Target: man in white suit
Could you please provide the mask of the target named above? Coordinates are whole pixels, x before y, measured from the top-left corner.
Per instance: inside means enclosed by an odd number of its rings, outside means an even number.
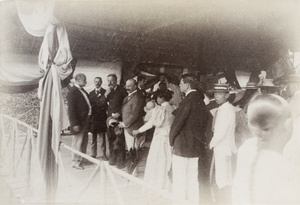
[[[231,195],[230,191],[233,179],[232,168],[232,154],[237,152],[235,141],[235,121],[236,119],[234,107],[227,100],[229,96],[229,88],[227,84],[215,84],[214,89],[214,97],[216,102],[219,106],[214,116],[212,128],[214,132],[213,137],[210,143],[210,149],[213,149],[214,155],[215,175],[216,183],[219,189],[218,192],[218,196],[222,202],[229,202]]]

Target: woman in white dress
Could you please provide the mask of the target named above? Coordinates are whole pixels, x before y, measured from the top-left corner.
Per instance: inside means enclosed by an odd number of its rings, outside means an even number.
[[[169,104],[169,100],[172,98],[172,94],[169,92],[159,92],[157,98],[157,103],[161,106],[156,106],[152,111],[152,115],[149,121],[137,130],[133,131],[134,136],[145,131],[155,126],[155,129],[148,156],[145,171],[144,180],[157,188],[164,189],[170,188],[170,182],[168,177],[168,173],[171,167],[171,155],[171,148],[169,144],[169,134],[171,125],[174,119],[174,117],[172,113],[175,109]]]

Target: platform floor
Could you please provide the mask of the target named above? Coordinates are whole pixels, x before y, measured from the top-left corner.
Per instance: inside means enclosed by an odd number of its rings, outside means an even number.
[[[59,169],[59,182],[57,191],[55,204],[63,205],[66,204],[101,204],[114,205],[119,203],[117,195],[107,173],[105,175],[105,191],[101,186],[101,182],[100,171],[97,172],[91,183],[87,186],[88,183],[97,165],[92,163],[88,163],[84,165],[84,170],[79,170],[71,167],[71,152],[61,146],[61,155],[63,167]],[[140,185],[123,177],[122,177],[117,174],[113,173],[115,181],[123,199],[123,204],[138,205],[144,204],[147,205],[152,205],[171,204],[171,201],[157,194],[145,189]],[[19,183],[18,179],[11,177],[4,167],[0,167],[0,171],[1,181],[5,182],[8,186],[1,186],[5,189],[8,187],[12,190],[8,192],[10,196],[0,196],[0,204],[36,204],[34,205],[45,204],[38,200],[38,195],[32,196],[26,195],[26,188],[23,183]],[[137,167],[137,173],[136,178],[143,179],[147,156],[149,151],[150,143],[146,143],[146,146],[140,150],[141,160]],[[65,135],[61,137],[61,141],[66,145],[71,146],[72,135]],[[90,155],[91,136],[89,136],[89,141],[87,149],[87,154]],[[100,154],[100,150],[98,150],[98,156],[96,159],[101,160]],[[105,204],[101,197],[105,192]],[[100,146],[100,139],[98,139],[98,149]],[[125,173],[125,169],[120,170]]]
[[[72,197],[78,197],[75,203],[84,204],[101,204],[101,185],[100,172],[98,172],[93,181],[82,195],[79,194],[91,176],[91,175],[96,167],[96,165],[92,163],[84,164],[84,170],[79,170],[72,168],[71,163],[71,154],[67,149],[62,149],[61,152],[62,154],[63,164],[67,174],[66,179],[68,180],[60,180],[61,184],[59,186],[60,189],[68,189],[65,191],[70,193],[69,196],[62,191],[57,194],[57,203],[62,204],[72,202],[67,198]],[[122,196],[125,204],[167,204],[171,204],[171,202],[155,194],[145,190],[139,185],[120,176],[114,174],[115,179]],[[135,177],[143,179],[147,156],[148,154],[150,143],[146,143],[144,148],[140,149],[141,160],[137,166],[137,172]],[[106,188],[105,192],[106,200],[105,204],[118,204],[117,196],[114,190],[109,178],[106,173]],[[72,136],[67,135],[62,137],[62,142],[70,146],[71,144]],[[87,150],[87,154],[90,155],[91,136],[90,136]],[[101,154],[99,149],[97,159],[100,159]],[[98,138],[98,148],[99,148],[101,140]],[[62,185],[67,182],[68,186]],[[125,169],[121,170],[125,172]]]

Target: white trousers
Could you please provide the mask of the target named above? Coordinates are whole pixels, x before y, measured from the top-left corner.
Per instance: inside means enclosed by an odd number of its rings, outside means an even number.
[[[134,145],[134,137],[127,132],[125,128],[124,131],[124,132],[126,144],[126,150],[131,150],[129,149],[134,147],[137,149],[142,148],[145,141],[145,135],[143,135],[136,139],[135,143],[135,147]]]
[[[223,188],[226,186],[231,186],[233,182],[232,169],[232,156],[224,156],[220,154],[215,154],[215,172],[216,184],[217,184],[219,189]]]
[[[173,193],[175,201],[176,203],[176,199],[187,200],[191,203],[194,204],[199,204],[199,192],[198,171],[198,158],[186,158],[174,155],[173,156],[172,164],[173,180]]]

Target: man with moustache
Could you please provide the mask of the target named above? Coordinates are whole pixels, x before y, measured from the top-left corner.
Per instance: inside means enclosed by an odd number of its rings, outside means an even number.
[[[143,125],[144,124],[143,119],[143,108],[145,105],[145,103],[143,95],[140,90],[137,89],[137,84],[135,80],[134,79],[130,79],[126,81],[126,89],[128,93],[128,96],[124,99],[122,109],[122,116],[123,120],[124,121],[120,122],[119,127],[124,128],[124,131],[126,143],[128,151],[132,148],[134,147],[138,149],[139,147],[145,139],[141,136],[133,136],[132,131],[137,129]],[[134,145],[134,137],[138,137],[135,143]]]
[[[107,128],[106,125],[107,113],[106,115],[107,108],[107,104],[105,94],[106,90],[101,87],[102,83],[102,78],[97,76],[94,80],[95,89],[89,93],[92,109],[91,127],[90,131],[92,132],[91,153],[92,157],[96,158],[97,154],[97,139],[98,133],[100,138],[102,138],[102,143],[101,148],[102,158],[107,161],[106,152],[106,132]]]
[[[71,131],[74,135],[72,141],[72,148],[86,154],[87,145],[88,141],[88,125],[90,117],[92,113],[91,103],[90,103],[88,94],[83,88],[86,84],[86,75],[80,73],[75,76],[75,84],[70,90],[67,96],[68,104],[68,113],[70,121],[71,127],[70,125]],[[81,163],[82,157],[78,155],[73,153],[72,156],[72,167],[74,168],[83,170],[84,169]]]
[[[109,88],[105,94],[107,98],[107,118],[112,117],[120,121],[121,121],[121,117],[122,103],[127,94],[126,90],[124,88],[117,84],[117,77],[115,74],[111,74],[107,76],[107,79]],[[107,133],[109,144],[109,149],[110,153],[109,162],[110,165],[117,165],[118,168],[123,168],[125,165],[125,139],[123,139],[124,141],[121,148],[118,149],[118,151],[114,150],[114,143],[117,138],[117,137],[114,132],[113,128],[108,128]]]

